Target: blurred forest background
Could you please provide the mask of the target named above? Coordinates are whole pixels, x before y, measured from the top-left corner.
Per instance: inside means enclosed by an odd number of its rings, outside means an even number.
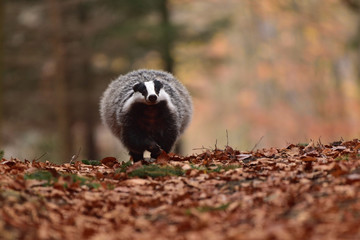
[[[312,139],[325,142],[360,137],[360,0],[266,0],[262,1],[246,0],[28,0],[0,0],[0,7],[0,77],[0,104],[1,150],[5,150],[5,156],[33,160],[45,154],[41,160],[68,161],[81,149],[81,158],[95,159],[107,156],[114,156],[128,159],[126,152],[119,148],[120,144],[100,122],[98,110],[99,99],[109,82],[119,75],[135,69],[144,68],[161,69],[173,72],[189,89],[193,97],[195,112],[192,122],[184,137],[184,154],[192,154],[194,148],[230,145],[241,150],[250,150],[258,143],[258,147],[283,147],[289,143],[307,142]]]

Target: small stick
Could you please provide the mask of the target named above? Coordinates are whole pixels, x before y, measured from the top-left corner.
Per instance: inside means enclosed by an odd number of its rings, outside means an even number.
[[[70,164],[73,164],[73,160],[74,162],[79,156],[81,152],[81,147],[80,147],[77,154],[73,155],[70,161]]]
[[[203,146],[198,148],[194,148],[191,150],[211,150],[211,148],[207,148]]]
[[[226,132],[227,144],[226,146],[229,146],[228,134],[228,130],[226,128]]]
[[[254,151],[254,150],[262,140],[264,137],[265,136],[262,136],[252,149],[251,152]]]
[[[321,135],[318,140],[318,146],[321,148],[323,148],[323,145],[321,141]]]
[[[34,160],[37,161],[39,160],[47,154],[47,152],[46,152],[39,157]]]

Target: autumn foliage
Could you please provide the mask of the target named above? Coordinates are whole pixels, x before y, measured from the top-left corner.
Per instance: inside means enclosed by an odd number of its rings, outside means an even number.
[[[0,163],[0,239],[7,239],[360,239],[360,140],[340,141],[325,145],[320,142],[297,145],[292,144],[283,149],[269,148],[244,153],[227,146],[224,150],[216,149],[206,149],[200,154],[183,157],[172,154],[162,154],[155,163],[132,163],[119,162],[114,158],[110,157],[97,161],[84,160],[60,165],[45,162],[10,159],[3,159]]]

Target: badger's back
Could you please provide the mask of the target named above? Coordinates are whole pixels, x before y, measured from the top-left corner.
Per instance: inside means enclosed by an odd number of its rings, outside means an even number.
[[[185,87],[175,78],[169,73],[161,71],[151,70],[137,70],[121,76],[117,79],[110,83],[107,89],[104,93],[100,103],[100,112],[103,123],[108,126],[115,136],[116,136],[126,145],[124,138],[124,128],[130,126],[133,128],[141,128],[149,132],[158,132],[162,131],[160,128],[169,124],[165,119],[171,120],[176,132],[172,132],[176,139],[181,135],[191,120],[192,114],[192,104],[190,96]],[[134,96],[134,92],[133,88],[135,84],[158,80],[162,85],[168,97],[160,102],[162,105],[147,106],[146,104],[138,103],[133,103],[129,106],[129,99]],[[132,134],[127,132],[125,134]]]

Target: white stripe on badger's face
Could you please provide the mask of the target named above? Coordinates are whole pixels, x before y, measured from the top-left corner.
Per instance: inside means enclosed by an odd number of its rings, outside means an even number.
[[[164,88],[160,89],[158,101],[166,101],[169,108],[171,110],[174,112],[176,112],[176,108],[172,102],[171,99],[170,95],[166,92]]]
[[[133,104],[137,102],[141,102],[145,103],[146,102],[144,96],[139,92],[134,92],[132,91],[127,94],[130,95],[132,94],[132,96],[127,99],[129,100],[126,100],[123,106],[122,112],[127,112],[132,105]]]
[[[132,105],[132,104],[137,103],[144,103],[150,105],[156,104],[160,102],[161,101],[166,101],[169,108],[172,112],[176,112],[176,108],[172,102],[171,99],[170,95],[166,92],[164,88],[161,88],[158,94],[156,93],[155,89],[155,85],[153,81],[148,81],[143,83],[145,86],[147,93],[145,97],[141,92],[136,91],[136,92],[132,91],[128,93],[130,97],[125,102],[123,107],[122,112],[127,112]],[[154,94],[157,98],[155,102],[150,102],[148,99],[149,95],[150,96]]]
[[[149,82],[144,82],[147,92],[147,96],[146,97],[150,96],[151,95],[156,95],[157,97],[156,91],[155,93],[155,89],[154,82],[152,81],[147,81]]]

